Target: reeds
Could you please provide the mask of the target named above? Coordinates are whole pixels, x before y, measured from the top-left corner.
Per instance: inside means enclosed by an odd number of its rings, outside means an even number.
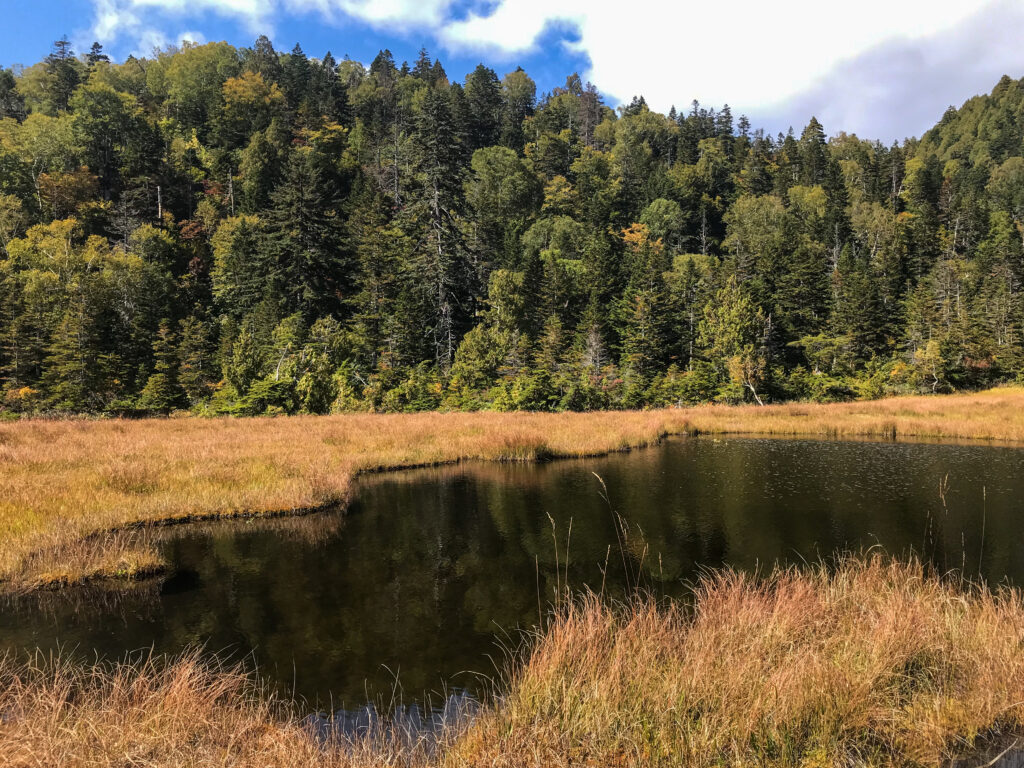
[[[305,725],[297,706],[278,699],[239,670],[190,655],[166,665],[148,658],[132,664],[81,666],[62,660],[0,661],[0,766],[145,766],[156,768],[176,766],[507,766],[511,768],[575,766],[939,766],[990,747],[1002,749],[1024,733],[1024,604],[1017,590],[992,590],[928,572],[921,564],[870,556],[844,559],[830,567],[777,570],[765,579],[724,570],[708,575],[696,586],[691,604],[642,600],[613,606],[592,595],[570,600],[555,611],[546,629],[513,660],[501,690],[474,718],[454,721],[429,739],[393,738],[382,728],[354,739],[324,738]]]
[[[170,662],[148,656],[116,664],[81,665],[67,659],[38,657],[19,664],[9,659],[0,660],[0,765],[16,768],[54,765],[64,768],[143,766],[154,768],[189,766],[230,766],[234,768],[349,768],[423,765],[444,743],[412,734],[394,734],[381,725],[354,737],[338,735],[323,737],[312,723],[301,717],[296,704],[282,700],[238,666],[226,666],[192,653]],[[454,724],[440,738],[454,737],[458,732]]]
[[[570,603],[541,638],[520,669],[513,673],[508,696],[459,742],[452,756],[453,764],[500,766],[638,765],[707,766],[731,765],[772,766],[936,766],[1020,734],[1024,718],[1024,611],[1019,592],[994,591],[929,576],[919,563],[900,563],[874,557],[843,560],[836,569],[779,570],[765,580],[727,571],[707,576],[697,587],[692,612],[680,605],[642,601],[611,608],[593,595]]]
[[[113,575],[141,575],[159,567],[159,556],[144,538],[129,541],[106,535],[132,526],[242,515],[283,514],[347,501],[354,477],[362,472],[473,459],[511,461],[590,455],[654,444],[667,434],[730,433],[785,435],[964,438],[1024,441],[1024,389],[1001,389],[976,394],[933,397],[913,397],[837,405],[794,404],[761,408],[720,406],[654,411],[568,414],[430,413],[399,415],[364,414],[245,419],[81,420],[25,420],[0,425],[0,587],[21,589]]]

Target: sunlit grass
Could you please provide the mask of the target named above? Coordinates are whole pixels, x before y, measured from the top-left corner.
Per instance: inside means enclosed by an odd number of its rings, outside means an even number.
[[[287,513],[346,501],[359,472],[468,460],[530,460],[561,456],[583,456],[653,444],[667,434],[724,433],[795,435],[956,438],[1024,441],[1024,389],[1000,389],[976,394],[905,398],[836,405],[792,404],[762,408],[720,406],[652,411],[569,414],[431,413],[400,415],[363,414],[250,419],[78,420],[27,420],[0,424],[0,581],[19,587],[79,581],[106,575],[142,574],[159,566],[156,552],[142,539],[110,544],[116,554],[100,558],[95,547],[106,532],[140,524],[247,514]]]
[[[34,657],[28,661],[0,660],[0,765],[13,768],[45,766],[68,768],[142,766],[149,768],[228,766],[235,768],[351,768],[398,765],[426,765],[432,744],[415,733],[397,734],[377,728],[355,739],[319,739],[302,719],[296,704],[279,698],[240,667],[225,665],[194,652],[172,661],[147,656],[123,663],[87,665],[65,658]],[[456,736],[454,728],[441,734],[444,739]]]
[[[639,765],[716,766],[720,765],[819,766],[862,765],[937,766],[956,756],[1018,736],[1024,720],[1024,606],[1017,591],[994,592],[929,576],[919,563],[897,563],[877,557],[844,560],[837,569],[778,570],[767,580],[727,571],[708,576],[698,585],[692,613],[679,605],[643,601],[612,608],[593,596],[569,603],[513,676],[508,697],[476,725],[457,748],[458,762],[488,766]]]
[[[356,741],[318,739],[303,725],[298,707],[279,700],[240,671],[192,656],[167,664],[157,661],[95,667],[45,659],[0,661],[0,765],[123,766],[406,766],[410,767],[708,766],[941,766],[958,757],[1006,747],[1024,728],[1024,605],[1018,590],[993,590],[934,575],[918,564],[870,556],[843,560],[833,567],[779,570],[765,579],[724,570],[706,576],[696,587],[692,605],[639,599],[614,606],[593,595],[571,599],[555,609],[547,627],[513,660],[499,692],[473,718],[447,724],[432,749],[428,739],[394,738],[381,728]]]

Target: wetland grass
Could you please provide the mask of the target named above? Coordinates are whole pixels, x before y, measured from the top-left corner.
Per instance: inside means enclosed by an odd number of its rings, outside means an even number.
[[[133,664],[85,666],[47,658],[0,660],[0,764],[15,767],[60,765],[69,768],[125,766],[342,767],[356,766],[559,768],[563,766],[762,766],[939,766],[993,747],[1001,750],[1024,732],[1024,605],[1018,590],[989,588],[934,574],[920,564],[870,554],[825,566],[778,570],[762,578],[725,571],[708,574],[696,587],[690,604],[638,600],[613,606],[590,594],[565,603],[511,662],[498,692],[472,717],[453,722],[429,739],[395,738],[382,728],[358,738],[320,738],[304,722],[299,706],[277,698],[242,671],[191,655],[168,662],[146,659]]]
[[[145,537],[124,537],[125,530],[153,525],[240,516],[288,514],[347,502],[358,473],[469,460],[524,461],[591,455],[652,445],[668,434],[746,434],[772,436],[974,439],[1024,442],[1024,389],[1010,388],[963,395],[914,397],[831,405],[717,406],[637,412],[361,414],[232,419],[74,420],[58,421],[34,419],[0,424],[0,589],[19,590],[80,582],[111,576],[138,576],[160,569],[159,555]]]

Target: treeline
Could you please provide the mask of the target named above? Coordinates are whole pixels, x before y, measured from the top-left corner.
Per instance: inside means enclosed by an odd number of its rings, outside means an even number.
[[[913,391],[949,391],[1016,379],[1024,372],[1024,82],[1004,78],[992,93],[949,112],[923,138],[889,146],[840,133],[831,140],[813,117],[800,134],[769,136],[722,108],[657,114],[640,97],[615,111],[579,76],[540,98],[526,71],[499,76],[482,65],[457,84],[424,51],[411,66],[382,51],[367,69],[355,61],[277,52],[262,36],[250,49],[219,43],[186,46],[116,65],[98,47],[79,57],[63,39],[43,62],[0,75],[0,411],[276,413],[453,408],[582,409],[658,406],[715,401],[837,400]]]

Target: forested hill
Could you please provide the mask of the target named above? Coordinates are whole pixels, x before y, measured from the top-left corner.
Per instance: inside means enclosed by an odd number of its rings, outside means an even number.
[[[249,49],[213,42],[113,64],[98,47],[79,57],[61,40],[42,63],[0,74],[0,412],[164,413],[176,409],[243,414],[449,408],[586,409],[809,398],[827,400],[980,387],[1024,374],[1024,82],[1004,78],[991,93],[950,111],[921,139],[890,146],[837,132],[831,140],[816,119],[789,135],[768,136],[725,108],[655,114],[640,97],[615,111],[576,76],[541,96],[526,71],[498,75],[482,65],[457,84],[425,52],[412,64],[398,64],[385,50],[369,65],[277,51],[262,37]]]

